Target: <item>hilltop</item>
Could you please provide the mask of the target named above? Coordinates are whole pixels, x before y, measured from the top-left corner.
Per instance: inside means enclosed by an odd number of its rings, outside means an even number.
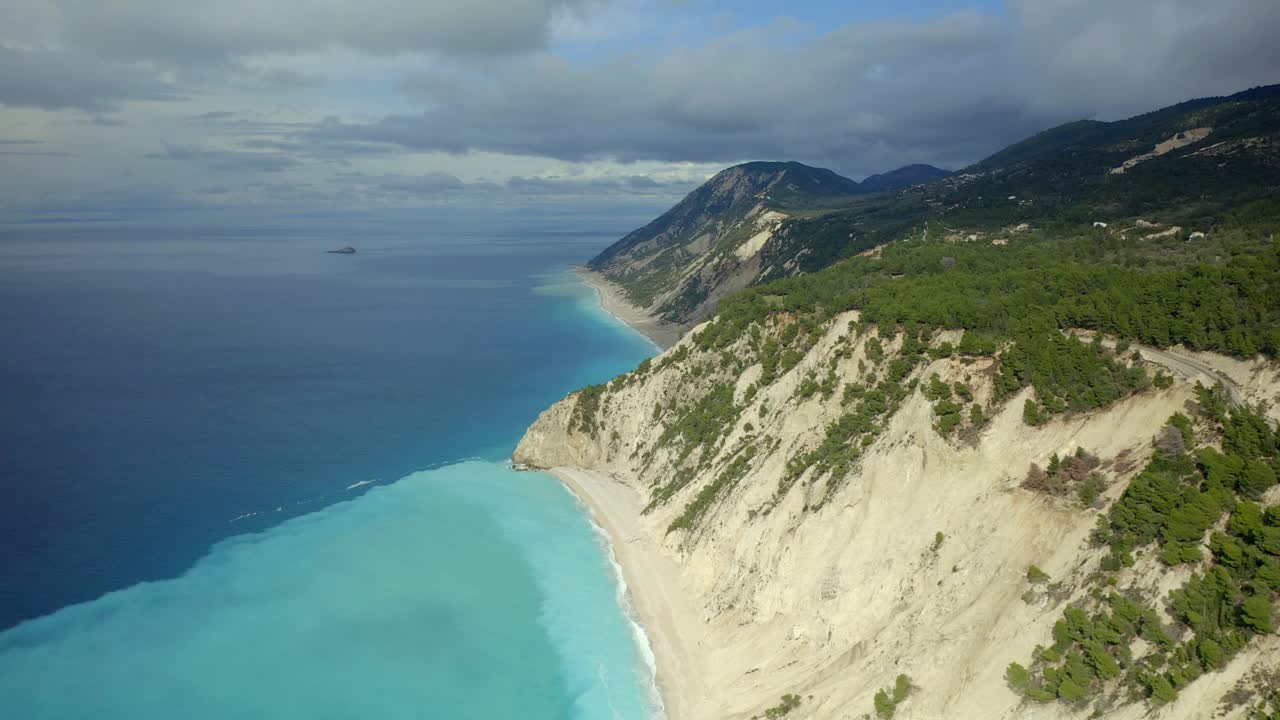
[[[796,162],[749,162],[721,171],[653,222],[629,234],[593,258],[587,266],[622,287],[630,301],[667,322],[681,325],[707,317],[721,298],[748,285],[769,270],[766,246],[776,233],[790,218],[823,214],[847,206],[858,196],[903,187],[946,172],[920,164],[873,177],[862,184],[826,169],[812,167]]]

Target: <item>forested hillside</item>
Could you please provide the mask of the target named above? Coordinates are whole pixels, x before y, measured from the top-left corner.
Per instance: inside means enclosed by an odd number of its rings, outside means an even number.
[[[1226,97],[1198,99],[1118,122],[1079,121],[1045,131],[954,174],[934,179],[940,171],[907,168],[866,180],[860,190],[879,189],[879,177],[894,177],[907,186],[876,194],[827,194],[823,201],[792,206],[760,195],[744,195],[736,215],[728,216],[701,197],[702,188],[676,207],[684,213],[703,207],[699,227],[742,228],[739,233],[701,235],[716,242],[727,265],[703,262],[691,271],[689,253],[664,248],[651,227],[635,232],[594,259],[591,265],[622,286],[636,304],[677,323],[707,317],[719,301],[742,287],[823,269],[840,260],[912,235],[932,237],[979,232],[1012,234],[1021,226],[1062,237],[1083,224],[1125,225],[1140,231],[1158,225],[1179,237],[1228,229],[1269,217],[1272,197],[1280,188],[1280,86],[1268,86]],[[619,265],[619,252],[641,246],[649,248],[645,261]],[[765,222],[743,223],[746,212],[760,218],[768,208],[777,211]],[[752,252],[734,258],[733,252],[747,244]]]
[[[775,234],[787,232],[796,218],[822,217],[834,211],[861,204],[862,195],[892,190],[944,176],[948,173],[929,166],[914,165],[870,178],[864,185],[830,171],[793,162],[750,162],[720,172],[663,215],[615,243],[589,262],[588,266],[622,287],[631,301],[667,321],[679,324],[700,320],[709,315],[722,297],[754,282],[771,271],[763,265],[774,256],[768,248]]]

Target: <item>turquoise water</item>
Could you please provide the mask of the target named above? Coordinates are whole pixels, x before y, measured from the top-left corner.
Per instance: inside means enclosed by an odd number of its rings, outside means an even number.
[[[9,342],[0,361],[0,407],[0,596],[0,718],[121,719],[333,718],[637,719],[653,713],[652,671],[638,630],[623,612],[617,576],[601,539],[571,495],[550,476],[507,470],[504,461],[536,413],[572,389],[633,367],[655,348],[600,310],[593,292],[565,272],[639,221],[634,219],[490,217],[374,226],[366,216],[357,242],[340,226],[191,232],[153,229],[0,232],[0,327]],[[357,244],[356,256],[331,256],[319,250]]]
[[[9,718],[157,717],[238,718],[643,718],[649,713],[651,672],[638,653],[631,624],[619,611],[616,580],[592,527],[557,480],[541,473],[513,473],[500,464],[472,461],[417,473],[352,500],[291,520],[267,532],[226,539],[178,579],[141,584],[24,624],[0,637],[0,694]]]

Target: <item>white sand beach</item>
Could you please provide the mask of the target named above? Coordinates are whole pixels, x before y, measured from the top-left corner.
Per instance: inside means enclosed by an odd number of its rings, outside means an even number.
[[[669,720],[689,720],[705,697],[703,684],[706,674],[700,653],[703,637],[703,625],[684,588],[678,564],[640,529],[641,498],[631,488],[601,473],[579,468],[560,467],[549,470],[588,507],[595,521],[608,534],[616,559],[621,567],[635,616],[647,634],[656,659],[657,683]]]
[[[619,287],[600,274],[581,266],[573,269],[583,280],[597,292],[600,304],[603,309],[627,325],[651,339],[660,349],[665,350],[675,345],[685,332],[686,328],[662,320],[651,315],[643,309],[629,302]]]

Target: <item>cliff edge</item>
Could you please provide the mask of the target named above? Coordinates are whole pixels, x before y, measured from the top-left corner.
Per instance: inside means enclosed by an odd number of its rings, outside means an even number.
[[[710,349],[696,328],[671,350],[607,384],[577,392],[544,411],[522,439],[514,460],[545,468],[571,466],[610,476],[635,491],[646,506],[637,531],[678,565],[682,585],[700,616],[704,675],[677,720],[764,717],[769,711],[807,718],[863,718],[881,711],[879,692],[896,718],[1021,718],[1146,717],[1154,706],[1116,689],[1089,703],[1037,702],[1010,685],[1010,663],[1028,664],[1051,643],[1065,608],[1090,606],[1110,587],[1155,604],[1192,575],[1193,566],[1166,567],[1149,552],[1098,585],[1108,550],[1089,536],[1155,454],[1153,438],[1175,413],[1186,413],[1198,396],[1190,378],[1176,377],[1163,388],[1148,386],[1099,409],[1026,425],[1023,410],[1032,388],[998,399],[995,358],[946,352],[961,342],[961,331],[936,331],[922,339],[861,324],[857,312],[845,312],[820,328],[801,355],[773,368],[746,336],[726,348]],[[1185,685],[1172,702],[1156,707],[1160,718],[1246,717],[1247,706],[1230,707],[1229,696],[1273,671],[1280,643],[1272,634],[1255,639],[1222,668]],[[842,456],[831,458],[833,428],[848,427],[869,391],[891,378],[900,391]],[[1059,458],[1087,458],[1096,497],[1033,485],[1031,465],[1054,465]],[[957,386],[987,414],[940,433],[938,407],[944,384],[948,398]],[[1222,359],[1251,393],[1271,394],[1280,384],[1273,368]],[[792,320],[779,313],[764,330],[765,338],[786,336]],[[897,702],[892,691],[900,675],[909,688]],[[1162,373],[1161,367],[1130,357],[1134,367]]]

